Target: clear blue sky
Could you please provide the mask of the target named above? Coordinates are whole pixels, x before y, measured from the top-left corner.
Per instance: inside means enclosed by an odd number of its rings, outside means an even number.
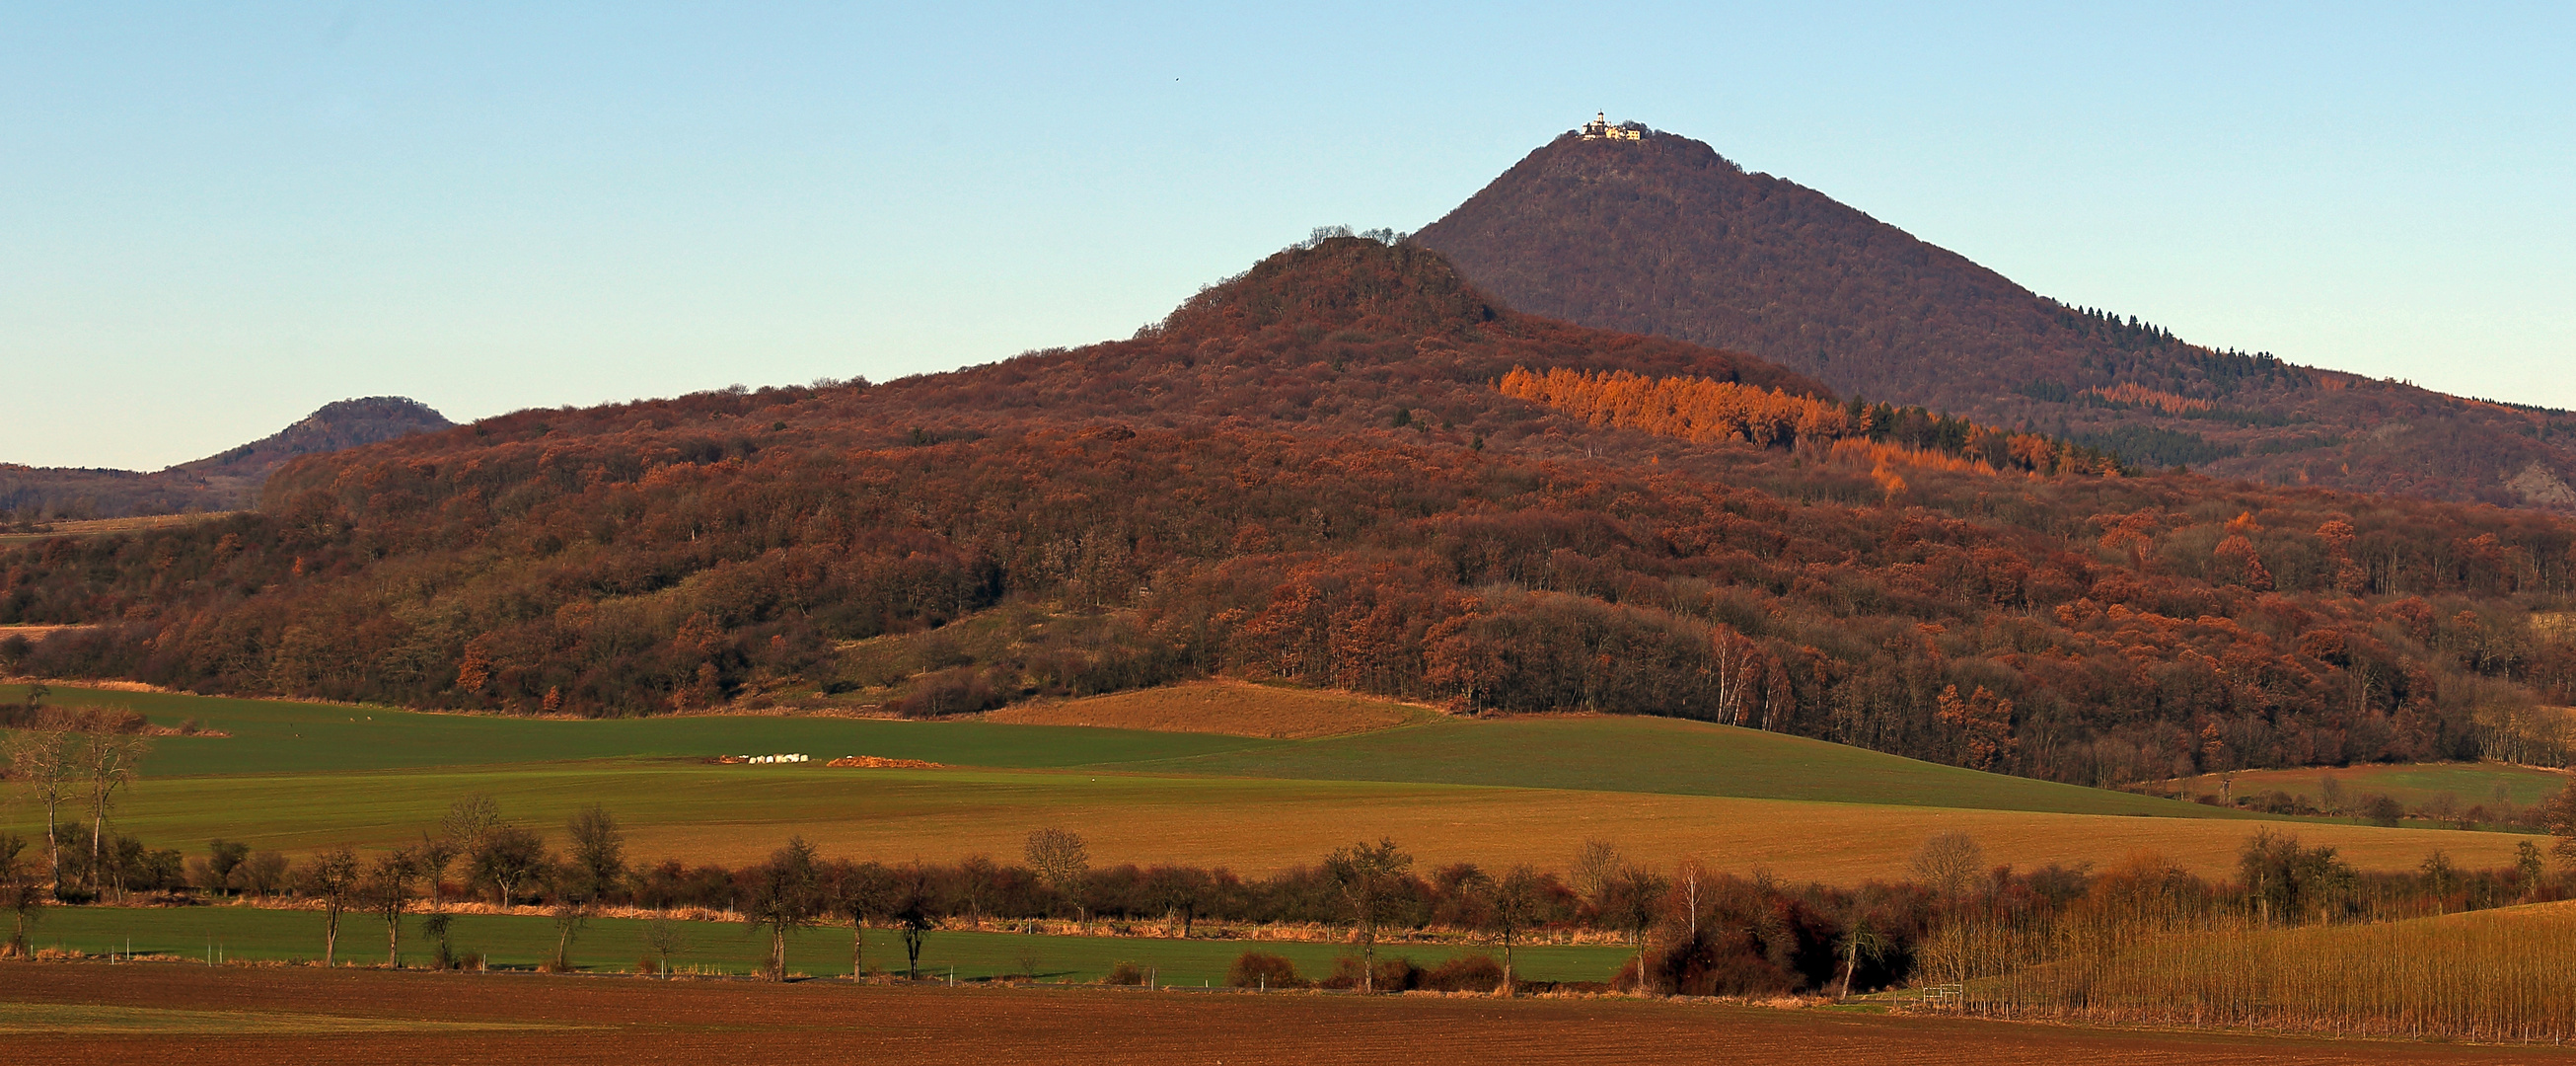
[[[0,1],[0,461],[157,469],[263,435],[330,399],[405,393],[463,420],[515,409],[860,374],[880,379],[1129,334],[1194,291],[1326,223],[1417,229],[1595,108],[1703,140],[1746,166],[1808,184],[2061,299],[2149,317],[2189,339],[2493,397],[2576,407],[2576,6],[2563,5],[1977,5],[1239,5],[77,4]]]

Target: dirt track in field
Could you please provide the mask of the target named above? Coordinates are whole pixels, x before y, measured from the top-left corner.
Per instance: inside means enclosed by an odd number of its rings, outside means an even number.
[[[1289,1064],[1422,1062],[1815,1064],[1822,1066],[1893,1063],[2072,1064],[2576,1062],[2552,1049],[2485,1048],[2154,1033],[1609,999],[1588,1000],[1208,994],[1098,989],[945,989],[705,982],[274,968],[0,963],[0,1061],[29,1064],[150,1062],[299,1064],[328,1062],[621,1064],[666,1063],[1028,1062]],[[103,1033],[73,1022],[45,1031],[49,1010],[69,1019],[109,1013],[137,1019],[132,1031]],[[279,1032],[278,1015],[337,1018],[324,1032]]]

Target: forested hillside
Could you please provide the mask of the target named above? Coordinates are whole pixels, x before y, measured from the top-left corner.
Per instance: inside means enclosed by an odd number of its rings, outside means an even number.
[[[1492,711],[1590,710],[1706,718],[1986,768],[2092,784],[2221,767],[2495,755],[2561,763],[2576,651],[2564,626],[2576,526],[2540,512],[2224,483],[2193,475],[2129,476],[2072,445],[1913,409],[1844,404],[1804,376],[1738,354],[1568,325],[1499,307],[1428,250],[1345,236],[1291,249],[1203,293],[1133,339],[884,384],[735,390],[577,410],[532,411],[287,464],[270,480],[262,511],[185,528],[42,542],[0,552],[0,623],[90,624],[10,652],[25,673],[508,712],[631,715],[720,706],[871,704],[922,716],[1218,674],[1284,678]],[[1708,433],[1602,401],[1631,395],[1743,397],[1845,419],[1833,433]],[[1005,625],[996,639],[944,643],[887,675],[879,638]]]
[[[1794,182],[1744,170],[1699,141],[1652,132],[1639,141],[1585,140],[1571,133],[1534,152],[1412,241],[1446,254],[1475,282],[1518,308],[1603,328],[1657,334],[1751,353],[1805,372],[1848,394],[1939,409],[2000,426],[2068,437],[2159,469],[2178,465],[2281,485],[2314,485],[2576,511],[2576,414],[2478,401],[2184,341],[2152,323],[2037,296],[1995,272]]]

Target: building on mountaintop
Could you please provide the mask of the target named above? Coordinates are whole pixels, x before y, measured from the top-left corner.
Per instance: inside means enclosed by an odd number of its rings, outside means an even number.
[[[1612,125],[1606,121],[1606,112],[1597,112],[1595,119],[1581,127],[1581,138],[1588,140],[1602,139],[1640,141],[1644,130],[1641,124],[1633,122]]]

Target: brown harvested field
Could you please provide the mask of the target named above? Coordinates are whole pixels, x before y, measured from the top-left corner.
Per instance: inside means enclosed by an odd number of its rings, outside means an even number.
[[[783,986],[734,981],[656,983],[639,979],[201,966],[0,963],[0,1058],[12,1063],[186,1062],[196,1066],[341,1062],[610,1064],[671,1063],[1013,1062],[1299,1064],[1437,1061],[1583,1064],[1684,1062],[1776,1066],[1979,1062],[1982,1066],[2213,1063],[2435,1063],[2576,1061],[2553,1048],[2493,1048],[2141,1031],[1619,999],[1207,994],[1089,988],[907,988],[812,982]]]
[[[1017,853],[1032,826],[1055,824],[1077,829],[1101,861],[1227,865],[1242,872],[1266,872],[1310,862],[1355,839],[1394,838],[1428,867],[1461,860],[1489,866],[1522,862],[1560,870],[1586,837],[1608,838],[1632,855],[1663,862],[1690,854],[1739,873],[1761,867],[1792,880],[1850,884],[1869,879],[1902,879],[1925,838],[1953,829],[1974,835],[1989,861],[2027,869],[2048,865],[2108,867],[2139,851],[2155,852],[2209,878],[2233,876],[2245,838],[2266,827],[2337,847],[2341,856],[2365,871],[2412,872],[2437,849],[2469,869],[2512,864],[2523,835],[2287,822],[2223,821],[1806,803],[1709,797],[1498,789],[1437,791],[1396,786],[1354,786],[1339,798],[1322,789],[1292,795],[1255,781],[1231,798],[1223,785],[1162,794],[1121,789],[1117,777],[1101,775],[1099,802],[1051,790],[1044,805],[999,788],[979,802],[963,791],[897,813],[854,811],[848,819],[806,816],[767,823],[638,824],[629,846],[636,852],[748,863],[761,858],[793,832],[835,853],[952,859]]]
[[[1785,878],[1843,883],[1903,877],[1924,839],[1953,829],[1974,835],[1990,861],[2028,869],[2048,864],[2108,866],[2139,850],[2152,850],[2207,876],[2232,876],[2244,839],[2266,826],[2332,847],[2365,871],[2413,871],[2436,849],[2466,868],[2509,865],[2525,835],[2277,821],[2167,818],[1376,782],[1168,776],[1081,771],[780,769],[750,778],[751,768],[635,762],[362,774],[145,779],[124,803],[120,823],[144,840],[240,839],[297,856],[340,843],[377,848],[410,843],[457,795],[485,792],[529,825],[557,827],[583,803],[604,802],[628,825],[629,854],[735,864],[757,861],[795,834],[833,854],[891,859],[1018,855],[1032,828],[1056,824],[1083,834],[1095,862],[1222,864],[1251,875],[1309,863],[1354,840],[1392,836],[1427,867],[1458,861],[1562,869],[1586,837],[1610,838],[1629,854],[1661,865],[1689,854],[1738,873],[1762,866]],[[23,812],[0,826],[41,834]]]
[[[1187,683],[1080,699],[1025,704],[988,712],[984,719],[1001,723],[1098,727],[1298,739],[1343,735],[1391,727],[1441,713],[1429,708],[1340,691],[1293,689],[1229,681]]]

